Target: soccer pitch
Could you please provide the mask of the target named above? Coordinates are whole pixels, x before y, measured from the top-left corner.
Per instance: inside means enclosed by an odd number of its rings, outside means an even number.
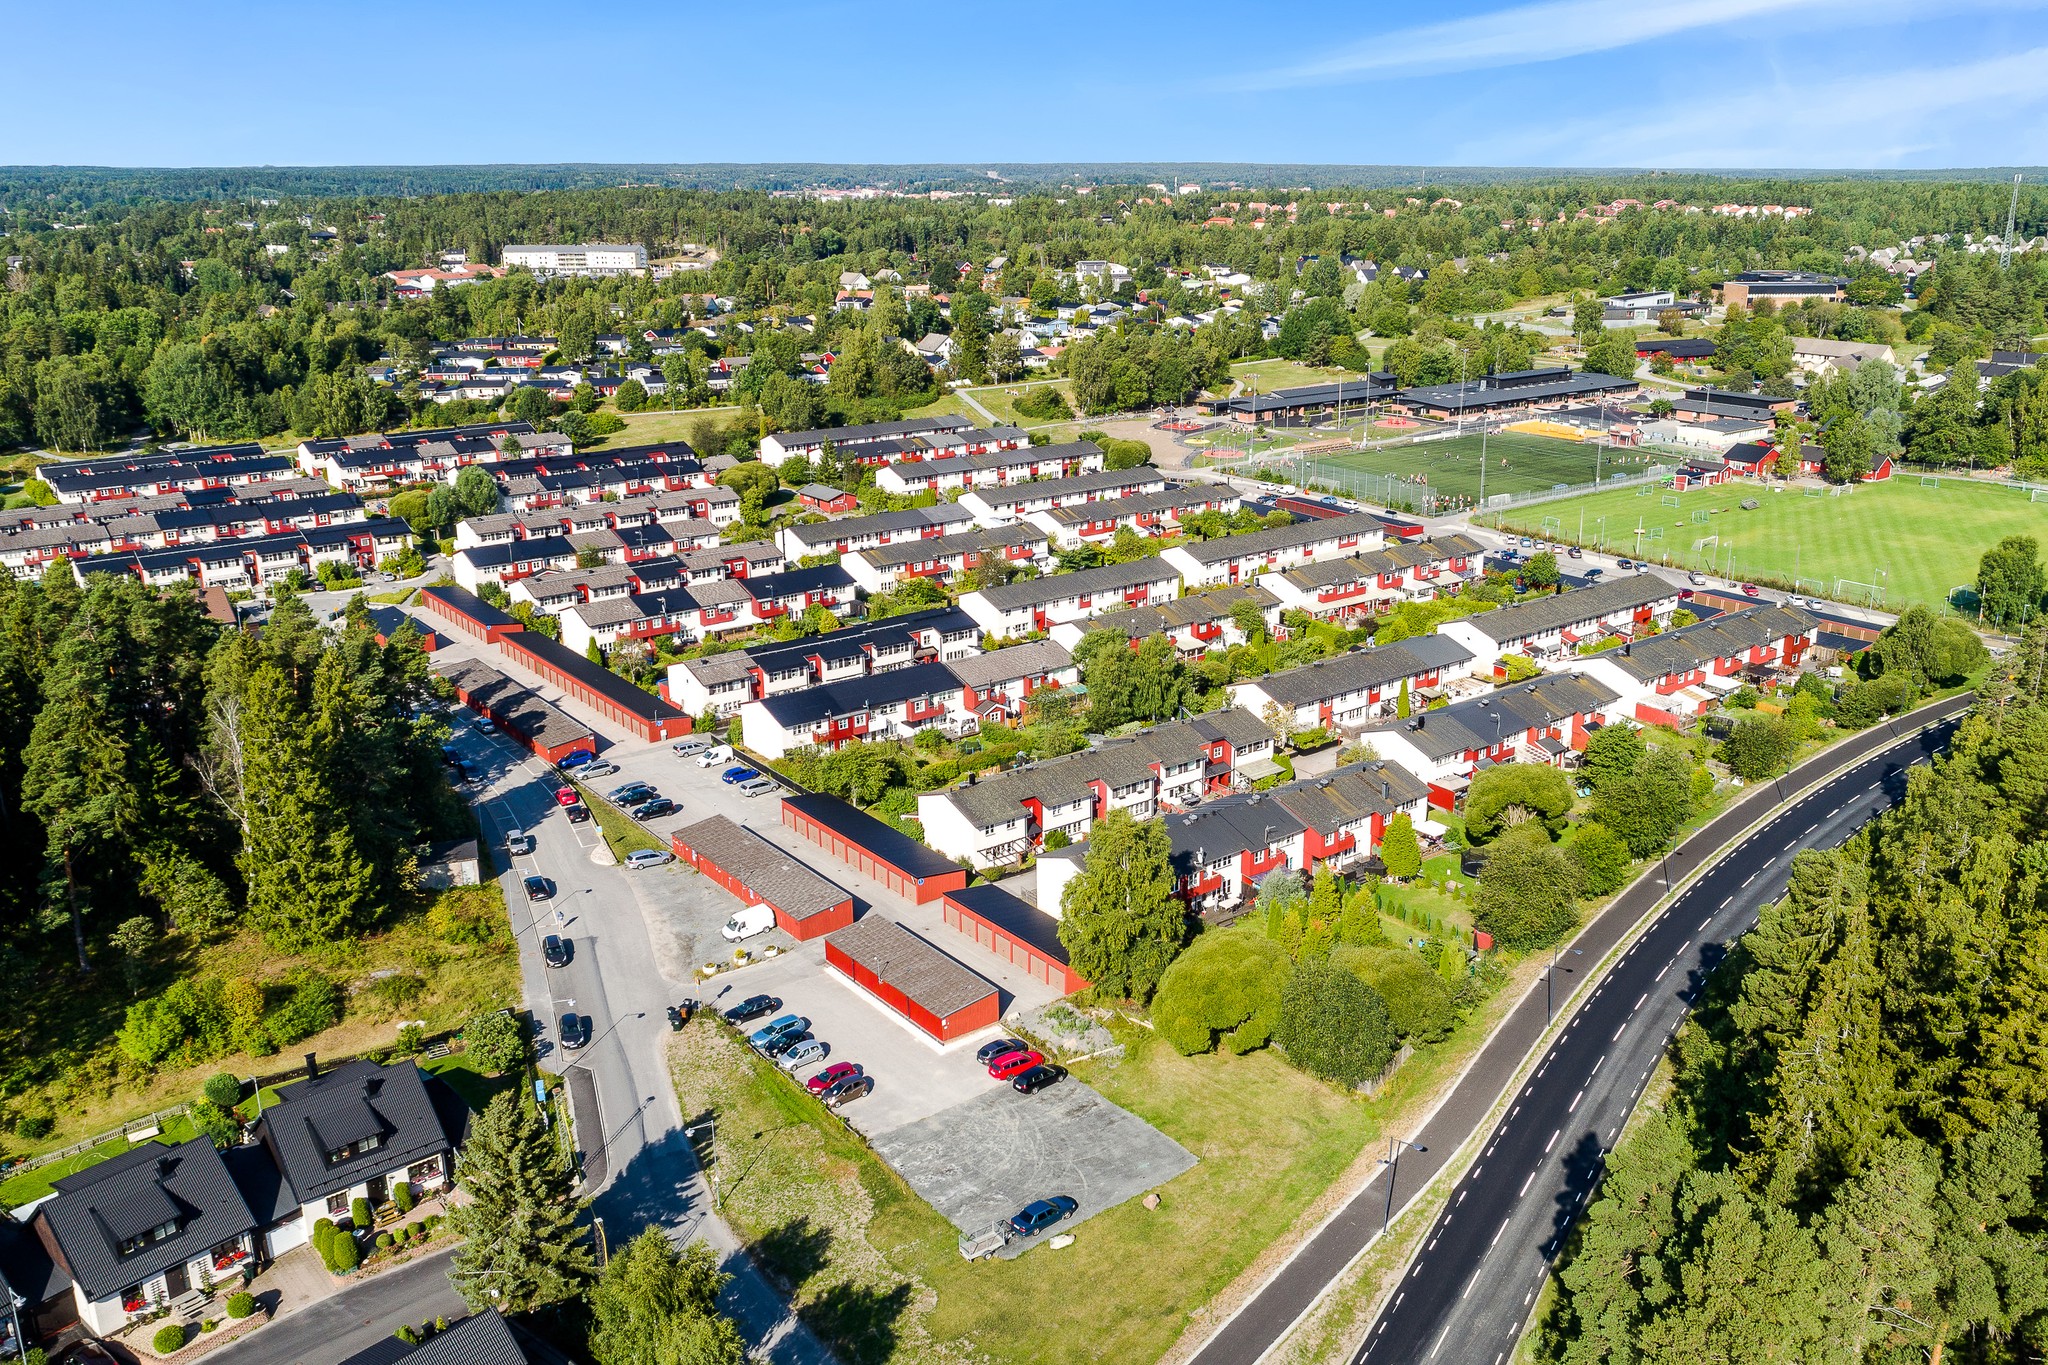
[[[1939,607],[1956,586],[1973,584],[1981,553],[2006,535],[2031,535],[2048,543],[2048,502],[2032,503],[2023,491],[1953,478],[1924,486],[1918,475],[1902,474],[1885,483],[1860,485],[1839,497],[1808,489],[1741,482],[1676,494],[1664,487],[1633,488],[1541,503],[1476,518],[1483,524],[1575,542],[1690,568],[1711,566],[1738,579],[1769,581],[1853,602],[1875,602],[1881,586],[1884,605],[1895,610],[1917,601]],[[1744,498],[1761,503],[1753,512],[1739,507]]]
[[[1469,500],[1479,496],[1482,436],[1473,434],[1410,444],[1305,457],[1304,477],[1345,491],[1377,494],[1381,477],[1416,482],[1416,491]],[[1598,477],[1642,471],[1653,458],[1635,450],[1598,448],[1594,442],[1578,442],[1508,431],[1484,436],[1485,490],[1488,496],[1550,489],[1558,485],[1591,484]],[[1347,484],[1346,475],[1372,475],[1370,484]],[[1675,463],[1668,455],[1662,463]]]

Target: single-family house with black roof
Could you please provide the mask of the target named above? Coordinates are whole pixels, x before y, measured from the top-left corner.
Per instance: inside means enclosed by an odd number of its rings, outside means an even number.
[[[258,1253],[259,1223],[210,1139],[199,1137],[177,1145],[149,1142],[52,1183],[56,1193],[37,1208],[31,1225],[54,1265],[70,1279],[80,1321],[97,1335],[105,1335],[195,1289],[235,1277],[240,1267]]]

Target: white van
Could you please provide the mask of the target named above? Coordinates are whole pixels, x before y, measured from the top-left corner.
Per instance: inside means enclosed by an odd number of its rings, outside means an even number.
[[[700,767],[709,767],[719,763],[730,762],[733,757],[733,751],[729,744],[716,744],[697,755],[697,761]]]
[[[765,904],[756,904],[741,911],[723,926],[721,933],[726,940],[737,942],[774,928],[775,921],[773,909]]]

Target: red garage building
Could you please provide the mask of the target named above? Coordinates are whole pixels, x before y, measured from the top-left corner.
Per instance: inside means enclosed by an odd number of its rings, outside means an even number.
[[[825,943],[826,962],[942,1044],[950,1042],[997,1023],[1000,1017],[999,992],[995,986],[894,921],[873,914],[828,936]]]
[[[494,668],[474,660],[456,660],[437,670],[452,684],[461,703],[489,719],[539,757],[551,763],[559,763],[570,754],[579,751],[595,753],[596,747],[592,732],[530,690]]]
[[[942,913],[947,925],[973,938],[977,944],[1065,994],[1073,994],[1091,984],[1071,969],[1066,949],[1057,936],[1058,920],[997,886],[985,885],[948,892],[943,898]]]
[[[807,940],[852,925],[854,912],[852,895],[755,833],[721,816],[714,816],[672,833],[673,853],[748,905],[765,904],[774,912],[777,926],[799,940]]]
[[[892,890],[922,905],[966,886],[967,869],[834,796],[794,795],[783,799],[782,822],[809,841]]]
[[[420,589],[420,602],[425,609],[446,621],[459,633],[481,642],[494,643],[508,634],[524,631],[518,620],[464,589],[453,586],[430,586]]]
[[[649,742],[680,738],[690,734],[692,718],[663,698],[650,694],[582,655],[533,631],[500,635],[497,647],[516,664],[526,667],[559,688],[572,699]]]

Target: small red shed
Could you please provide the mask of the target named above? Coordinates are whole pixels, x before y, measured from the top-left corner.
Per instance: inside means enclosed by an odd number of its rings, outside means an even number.
[[[1000,994],[995,986],[898,923],[873,914],[825,938],[826,962],[942,1044],[951,1042],[1000,1021]]]

